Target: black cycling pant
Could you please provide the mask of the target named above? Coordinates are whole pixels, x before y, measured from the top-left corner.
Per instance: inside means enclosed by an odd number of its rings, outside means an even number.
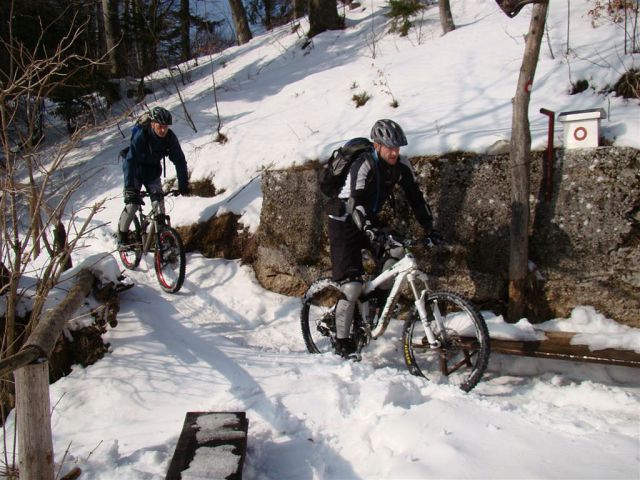
[[[328,231],[332,269],[332,276],[333,280],[338,282],[348,279],[354,279],[363,275],[364,271],[362,255],[362,249],[367,247],[367,241],[365,236],[355,225],[348,215],[345,221],[339,220],[329,217],[328,222]]]

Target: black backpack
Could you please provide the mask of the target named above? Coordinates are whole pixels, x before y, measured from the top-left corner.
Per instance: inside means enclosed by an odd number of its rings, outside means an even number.
[[[319,176],[319,184],[321,192],[328,198],[336,198],[344,184],[352,163],[359,155],[368,150],[372,150],[373,144],[366,138],[362,137],[358,137],[348,141],[339,148],[334,151],[328,161],[321,170]]]
[[[132,129],[129,141],[133,138],[136,133],[141,130],[144,130],[145,135],[149,135],[147,129],[151,122],[151,117],[149,112],[145,112],[139,116],[136,120]],[[128,146],[119,151],[119,156],[121,159],[125,159],[129,151],[130,147]]]

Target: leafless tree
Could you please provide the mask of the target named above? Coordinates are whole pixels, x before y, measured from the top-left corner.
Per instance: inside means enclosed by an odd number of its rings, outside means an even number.
[[[38,320],[51,289],[57,284],[62,273],[70,264],[71,253],[90,230],[91,221],[100,204],[89,207],[74,207],[69,200],[81,184],[90,179],[86,172],[78,172],[65,168],[67,155],[80,139],[83,130],[77,131],[65,142],[45,147],[39,126],[41,109],[31,107],[43,104],[45,99],[71,75],[79,69],[94,67],[104,59],[92,60],[77,50],[87,24],[73,22],[60,42],[47,50],[40,48],[41,37],[32,51],[17,41],[11,32],[0,45],[11,58],[11,67],[0,72],[0,154],[2,158],[0,177],[1,192],[0,203],[0,261],[4,275],[0,293],[5,299],[4,330],[0,347],[0,356],[4,357],[13,353],[19,348],[21,339],[18,326],[20,299],[25,293],[22,289],[26,278],[32,279],[33,288],[28,293],[31,302],[29,321],[24,329],[27,334]],[[48,26],[42,25],[42,33]]]
[[[511,181],[511,203],[512,211],[510,245],[509,284],[509,294],[508,317],[510,321],[516,321],[522,318],[525,309],[526,295],[526,283],[528,272],[528,242],[530,211],[529,197],[530,193],[530,162],[531,138],[528,114],[531,92],[543,36],[548,6],[548,1],[534,4],[528,33],[526,37],[525,49],[515,95],[513,100],[512,131],[510,147]]]

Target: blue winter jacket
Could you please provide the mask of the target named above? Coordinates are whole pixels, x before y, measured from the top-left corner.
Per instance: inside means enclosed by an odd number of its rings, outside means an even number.
[[[168,156],[170,161],[175,165],[179,189],[184,190],[188,185],[188,176],[186,160],[178,140],[173,131],[169,130],[164,138],[157,136],[150,127],[145,127],[136,132],[131,140],[130,148],[123,162],[124,188],[135,188],[160,178],[162,174],[162,158]]]

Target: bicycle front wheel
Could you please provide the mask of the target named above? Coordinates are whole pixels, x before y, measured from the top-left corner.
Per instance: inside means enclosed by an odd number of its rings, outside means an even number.
[[[335,308],[339,299],[344,298],[343,294],[338,283],[328,278],[322,278],[313,283],[302,298],[303,303],[301,313],[301,328],[304,341],[309,353],[323,353],[333,351],[333,344],[336,330],[335,321]]]
[[[403,329],[403,348],[406,365],[412,374],[422,376],[435,383],[455,385],[467,392],[476,386],[487,367],[490,351],[490,339],[486,324],[480,313],[469,301],[457,294],[449,292],[433,292],[426,297],[425,304],[429,324],[440,345],[434,348],[428,342],[423,325],[415,308],[405,322]],[[440,322],[435,321],[439,318]]]
[[[120,250],[119,253],[120,258],[123,264],[127,269],[134,270],[140,263],[142,256],[142,232],[139,220],[135,215],[128,234],[129,244],[125,250]]]
[[[156,276],[162,289],[169,293],[174,293],[180,290],[184,282],[186,270],[186,256],[181,238],[177,231],[171,227],[166,226],[158,232],[158,238],[154,261]]]

